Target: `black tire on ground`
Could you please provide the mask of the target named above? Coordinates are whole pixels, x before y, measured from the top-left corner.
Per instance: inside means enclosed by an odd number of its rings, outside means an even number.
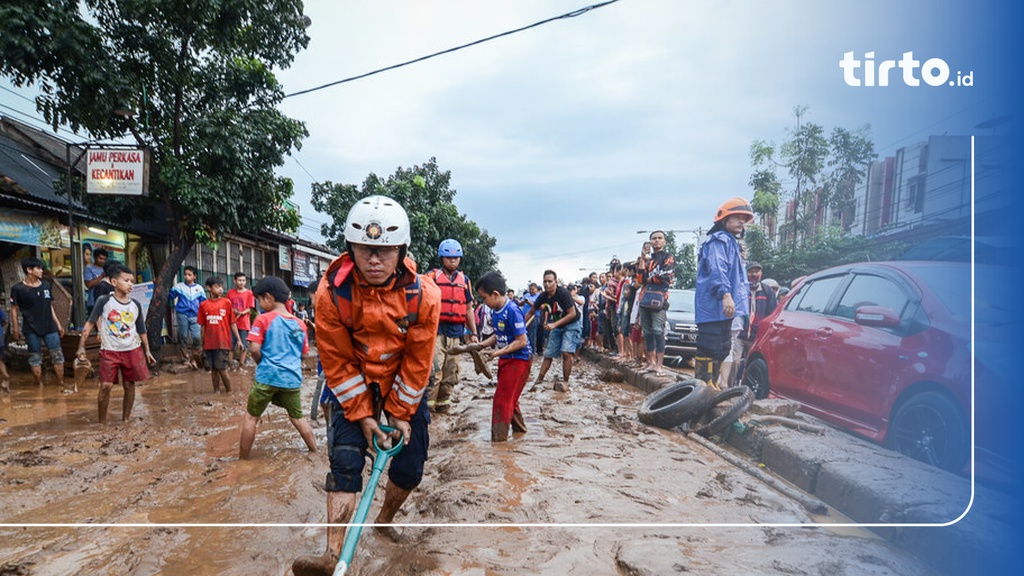
[[[752,390],[745,386],[735,386],[719,393],[712,399],[712,407],[707,413],[691,430],[706,437],[723,433],[747,411],[755,398]],[[727,407],[721,407],[724,403],[733,398],[738,399]]]
[[[770,391],[770,387],[767,364],[763,358],[757,357],[747,363],[743,376],[743,384],[752,390],[756,399],[764,399],[768,397]]]
[[[671,429],[705,412],[710,406],[715,392],[702,381],[692,379],[671,384],[653,393],[644,399],[638,413],[639,418],[643,423],[666,429]]]
[[[940,392],[930,391],[917,394],[902,402],[892,418],[887,436],[889,446],[899,452],[921,461],[952,472],[959,473],[967,461],[969,446],[969,435],[968,422],[954,399],[950,395]]]

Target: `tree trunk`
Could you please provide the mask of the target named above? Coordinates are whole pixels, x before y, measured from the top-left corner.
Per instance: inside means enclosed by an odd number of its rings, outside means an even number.
[[[168,313],[168,294],[173,285],[174,279],[181,267],[187,254],[191,251],[195,244],[195,239],[190,237],[173,244],[166,260],[160,270],[155,281],[153,294],[146,320],[146,327],[151,348],[154,355],[159,361],[162,344],[161,338],[163,323]],[[167,333],[172,333],[170,324]]]

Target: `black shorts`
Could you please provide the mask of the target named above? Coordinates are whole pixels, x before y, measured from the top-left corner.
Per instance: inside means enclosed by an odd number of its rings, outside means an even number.
[[[732,335],[732,319],[697,324],[697,356],[703,356],[718,360],[723,360],[731,353]]]
[[[210,350],[209,349],[204,351],[207,366],[217,371],[223,371],[228,369],[231,350],[218,349]]]

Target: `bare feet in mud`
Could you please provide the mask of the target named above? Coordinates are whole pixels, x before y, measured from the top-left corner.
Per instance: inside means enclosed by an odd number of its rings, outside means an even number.
[[[304,556],[297,559],[292,563],[292,572],[294,576],[329,576],[333,575],[338,560],[332,555],[326,553],[318,556]]]
[[[394,543],[400,543],[401,535],[395,527],[391,526],[383,526],[379,525],[374,527],[374,531],[379,535],[389,540]]]

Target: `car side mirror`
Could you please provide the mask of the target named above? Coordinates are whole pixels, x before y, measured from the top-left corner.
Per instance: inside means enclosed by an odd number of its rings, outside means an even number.
[[[869,305],[858,307],[855,312],[855,321],[858,325],[885,328],[895,328],[900,326],[900,319],[897,313],[892,308],[881,306]]]

